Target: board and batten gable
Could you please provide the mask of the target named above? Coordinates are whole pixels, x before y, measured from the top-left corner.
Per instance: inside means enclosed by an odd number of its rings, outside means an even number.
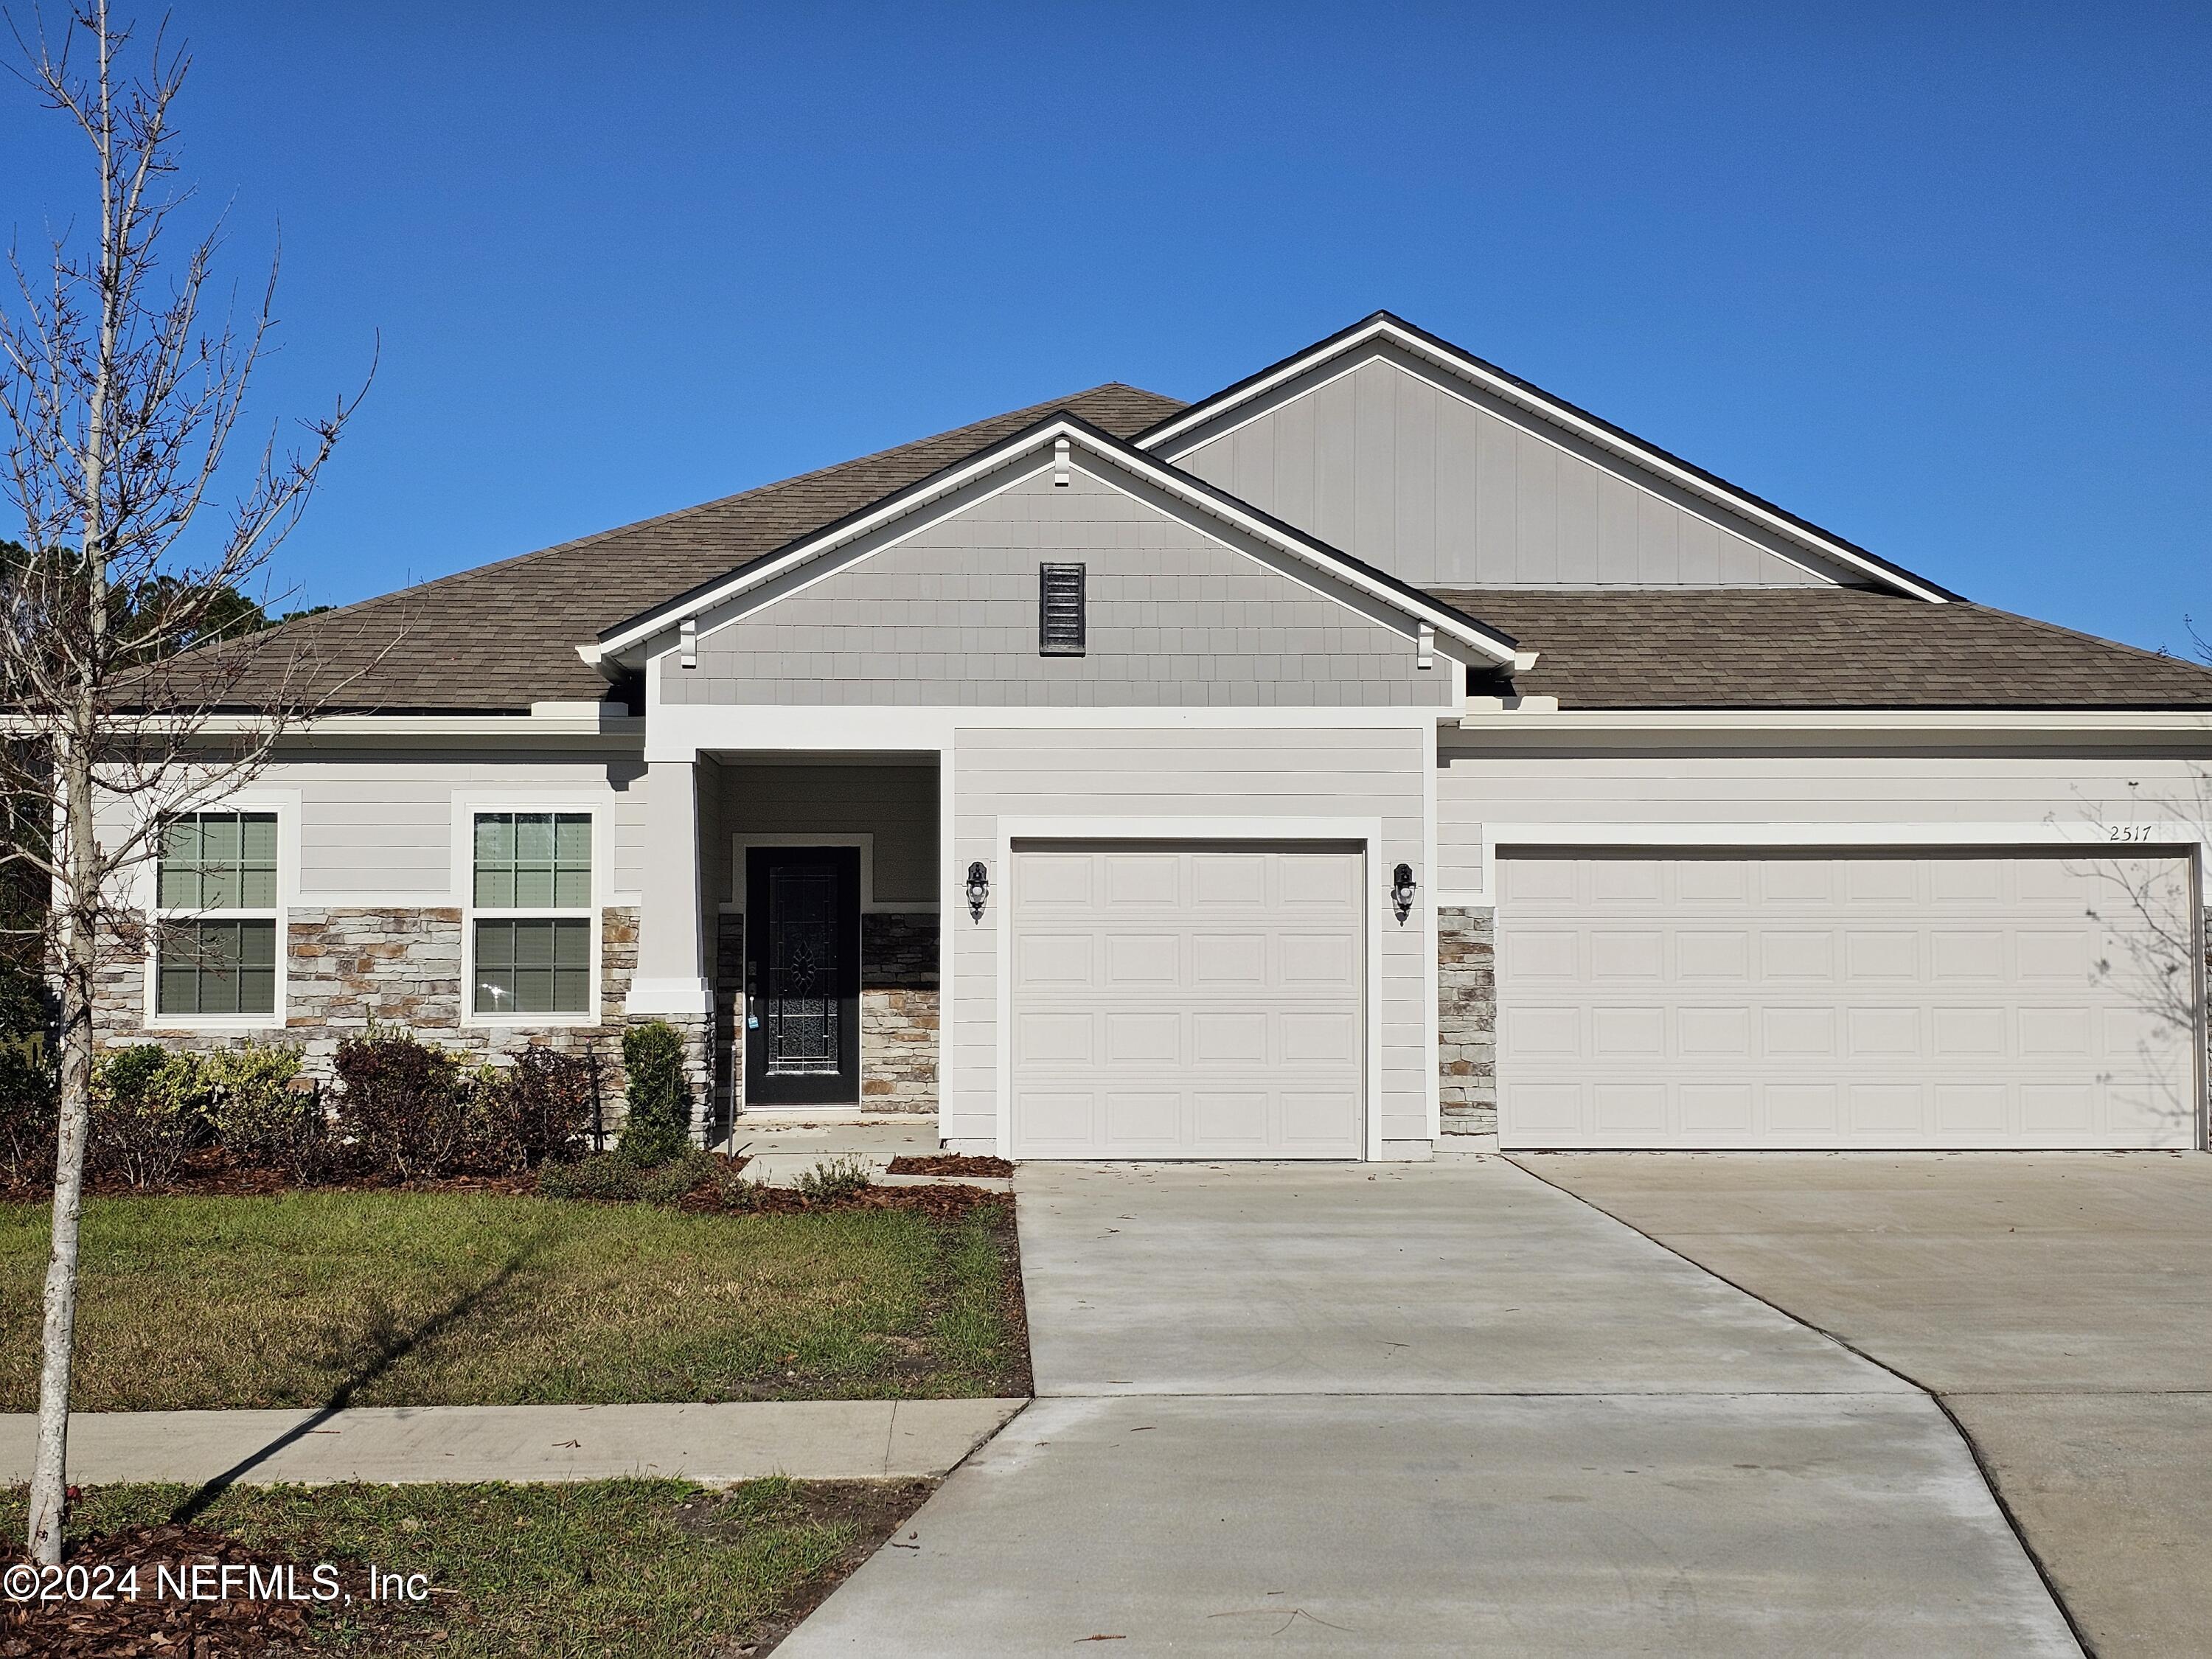
[[[1162,447],[1163,459],[1415,586],[1695,587],[1827,586],[1846,580],[1844,573],[1802,549],[1471,384],[1459,381],[1382,342],[1350,365],[1341,358],[1322,362],[1251,406],[1240,406]]]
[[[1455,696],[1456,665],[1440,650],[1429,670],[1419,667],[1416,623],[1276,552],[1244,542],[1242,533],[1175,502],[1133,477],[1108,480],[1077,465],[1060,487],[1046,470],[988,490],[826,559],[827,574],[805,569],[738,605],[732,620],[704,619],[692,669],[664,647],[655,661],[657,696],[665,704],[1061,708],[1241,707],[1431,708],[1449,706]],[[1039,568],[1046,562],[1085,566],[1088,635],[1083,655],[1040,654]]]
[[[1371,1101],[1386,1158],[1407,1143],[1427,1143],[1435,1071],[1434,910],[1417,904],[1402,921],[1387,911],[1388,872],[1398,861],[1425,869],[1425,779],[1433,738],[1416,726],[1023,728],[963,725],[951,751],[953,840],[947,876],[977,860],[994,874],[994,889],[980,917],[951,906],[945,918],[954,987],[941,1095],[939,1134],[970,1148],[990,1144],[998,1128],[1000,954],[997,908],[1005,902],[1002,841],[1012,822],[1079,820],[1091,827],[1084,840],[1115,840],[1116,823],[1239,823],[1234,841],[1265,840],[1268,821],[1358,820],[1375,822],[1380,843],[1367,849],[1364,902],[1376,909],[1379,955],[1370,982],[1379,985],[1380,1100]],[[1208,840],[1202,826],[1180,838]]]

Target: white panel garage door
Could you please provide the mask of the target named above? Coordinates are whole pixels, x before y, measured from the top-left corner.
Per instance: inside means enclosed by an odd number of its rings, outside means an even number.
[[[1512,856],[1499,859],[1499,1078],[1502,1144],[1521,1147],[2111,1148],[2194,1146],[2197,1118],[2191,868],[2180,857],[1823,856]]]
[[[1015,1157],[1348,1158],[1362,1152],[1364,939],[1362,854],[1327,846],[1017,843],[1012,854],[1012,1145]]]

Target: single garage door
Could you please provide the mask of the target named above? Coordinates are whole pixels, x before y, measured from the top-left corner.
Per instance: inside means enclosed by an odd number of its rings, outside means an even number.
[[[1499,859],[1499,1080],[1502,1144],[1519,1147],[2116,1148],[2194,1146],[2198,1113],[2193,1036],[2197,987],[2191,865],[2181,856],[1853,855],[1799,856],[1509,856]]]
[[[1364,860],[1359,849],[1328,844],[1016,843],[1012,852],[1012,1140],[1016,1157],[1347,1158],[1361,1155],[1363,1115]]]

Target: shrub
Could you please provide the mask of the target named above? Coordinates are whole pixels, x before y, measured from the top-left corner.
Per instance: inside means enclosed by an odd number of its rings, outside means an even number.
[[[655,1020],[627,1029],[623,1037],[623,1057],[627,1077],[627,1113],[616,1155],[639,1169],[664,1164],[679,1156],[690,1145],[690,1100],[684,1070],[684,1046],[682,1036],[665,1021]]]
[[[299,1087],[301,1052],[297,1047],[247,1042],[198,1057],[209,1097],[208,1114],[216,1138],[234,1160],[252,1167],[283,1170],[299,1184],[309,1183],[325,1171],[331,1149],[321,1102],[312,1088]]]
[[[563,1053],[532,1046],[517,1057],[505,1080],[513,1136],[520,1146],[524,1168],[580,1157],[597,1098],[599,1082],[596,1056]]]
[[[95,1064],[89,1126],[88,1164],[94,1170],[122,1176],[132,1187],[143,1189],[169,1185],[187,1153],[208,1134],[206,1110],[211,1095],[201,1055],[173,1052],[153,1043],[109,1049]]]
[[[50,1177],[54,1164],[58,1094],[51,1006],[38,978],[18,969],[0,965],[0,1183],[25,1186]]]
[[[712,1174],[710,1155],[688,1147],[670,1160],[653,1166],[639,1166],[617,1152],[594,1154],[570,1163],[547,1163],[539,1170],[539,1191],[552,1199],[644,1202],[666,1206],[678,1202]]]
[[[860,1158],[848,1154],[834,1159],[823,1159],[795,1178],[794,1188],[805,1198],[818,1200],[832,1200],[849,1197],[874,1185],[873,1168]]]
[[[332,1066],[339,1090],[335,1115],[337,1126],[360,1159],[375,1171],[404,1182],[452,1172],[464,1144],[475,1093],[456,1056],[405,1034],[372,1030],[340,1043]]]

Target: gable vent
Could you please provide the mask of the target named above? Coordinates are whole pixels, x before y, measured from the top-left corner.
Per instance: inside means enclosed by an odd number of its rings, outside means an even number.
[[[1040,655],[1082,655],[1085,653],[1085,566],[1081,563],[1044,563],[1040,566],[1039,613]]]

